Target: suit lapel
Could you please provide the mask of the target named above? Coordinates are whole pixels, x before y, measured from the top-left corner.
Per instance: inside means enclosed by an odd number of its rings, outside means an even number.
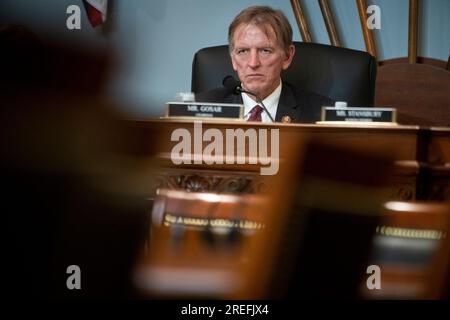
[[[282,90],[280,96],[275,119],[276,122],[280,122],[284,116],[289,116],[293,122],[299,121],[299,105],[296,100],[291,86],[287,83],[283,82]],[[224,97],[224,102],[226,103],[243,104],[242,95],[229,94]]]
[[[284,82],[283,84],[277,109],[276,117],[275,121],[280,122],[284,116],[289,116],[293,122],[299,121],[298,117],[299,112],[298,105],[296,100],[292,89],[290,85]]]

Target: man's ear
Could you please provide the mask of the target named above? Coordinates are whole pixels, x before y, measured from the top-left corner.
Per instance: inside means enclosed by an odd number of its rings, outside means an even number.
[[[290,45],[287,51],[283,61],[282,68],[284,70],[286,70],[290,65],[292,61],[295,54],[295,47],[294,45]]]

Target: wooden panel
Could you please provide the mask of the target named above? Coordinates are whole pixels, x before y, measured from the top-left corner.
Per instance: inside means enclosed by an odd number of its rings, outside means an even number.
[[[408,63],[417,63],[417,51],[418,29],[418,0],[409,0],[409,21],[408,44]]]
[[[296,124],[273,124],[237,122],[202,122],[202,132],[214,128],[224,133],[226,129],[278,129],[280,137],[280,154],[284,154],[289,147],[289,141],[295,138],[314,139],[330,144],[378,154],[389,154],[395,162],[395,173],[391,180],[390,199],[397,200],[413,200],[418,198],[442,200],[449,199],[448,191],[450,178],[450,129],[442,128],[423,129],[416,126],[373,127],[365,125],[351,126]],[[155,180],[155,189],[160,187],[196,191],[208,191],[234,193],[263,193],[269,191],[271,177],[260,175],[260,164],[224,164],[220,165],[192,164],[173,165],[169,154],[178,141],[171,141],[171,134],[174,130],[184,128],[194,137],[194,122],[186,120],[137,120],[131,122],[145,130],[150,143],[155,132],[160,136],[158,149],[161,168]],[[205,147],[209,142],[203,141],[201,146]],[[145,133],[140,138],[145,140]]]
[[[306,20],[304,16],[302,8],[299,2],[299,0],[291,0],[291,3],[294,13],[303,42],[312,42],[312,40],[307,24]]]
[[[430,65],[439,68],[446,69],[447,62],[445,61],[432,58],[418,56],[417,59],[417,63],[422,64]],[[379,66],[382,66],[390,64],[395,64],[408,63],[408,58],[392,58],[394,59],[382,60],[384,61],[379,61]]]
[[[450,209],[447,204],[430,202],[396,202],[387,202],[382,213],[380,224],[377,229],[378,236],[374,239],[373,257],[371,262],[381,267],[381,290],[362,290],[368,298],[422,299],[442,299],[443,290],[446,285],[445,278],[445,273],[448,269],[448,233]]]
[[[274,124],[266,123],[259,123],[211,121],[202,121],[202,128],[203,132],[211,128],[216,128],[222,131],[228,129],[235,129],[242,128],[243,130],[252,129],[280,129],[280,137],[286,136],[287,138],[292,135],[304,135],[316,136],[320,139],[329,139],[331,143],[337,143],[346,144],[357,148],[385,150],[386,147],[395,149],[393,156],[396,160],[415,160],[416,156],[415,151],[419,126],[375,126],[360,124],[362,125],[323,125],[278,123]],[[170,151],[177,142],[170,142],[170,136],[173,131],[180,128],[186,128],[193,136],[194,130],[194,121],[186,120],[171,119],[169,120],[132,120],[138,125],[162,130],[161,143],[160,148]],[[205,147],[209,142],[204,142]],[[366,139],[370,139],[369,143]]]
[[[412,124],[428,126],[446,126],[450,125],[450,72],[429,65],[411,64],[388,64],[378,68],[375,97],[375,106],[392,107],[397,108],[398,112],[398,122],[401,124]]]
[[[366,47],[366,51],[372,55],[372,56],[377,57],[377,52],[373,36],[372,30],[368,29],[366,23],[366,14],[367,2],[364,0],[356,0],[356,2],[360,19],[361,27]]]
[[[330,39],[330,43],[334,46],[336,46],[340,47],[341,45],[337,31],[329,5],[328,1],[326,0],[319,0],[319,3],[322,13],[328,34]]]
[[[438,165],[442,165],[450,167],[450,128],[431,128],[430,136],[430,143],[428,149],[428,157],[427,161],[431,164]]]

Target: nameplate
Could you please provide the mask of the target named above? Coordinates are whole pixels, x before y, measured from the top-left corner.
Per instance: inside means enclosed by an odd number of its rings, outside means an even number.
[[[166,104],[166,117],[175,118],[199,118],[218,119],[239,120],[243,119],[244,112],[244,108],[242,104],[213,103],[191,102],[170,102]]]
[[[396,123],[396,109],[392,108],[384,108],[366,107],[368,108],[354,107],[339,108],[331,107],[322,107],[321,122],[350,122],[373,123]]]

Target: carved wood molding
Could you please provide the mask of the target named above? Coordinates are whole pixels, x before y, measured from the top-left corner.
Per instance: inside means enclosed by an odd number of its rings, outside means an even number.
[[[162,167],[155,176],[154,190],[151,190],[152,194],[159,188],[175,189],[193,192],[210,192],[240,194],[262,194],[270,191],[271,184],[270,179],[266,176],[261,176],[258,171],[242,170],[244,171],[212,169],[184,168]],[[418,178],[421,165],[416,161],[395,161],[395,172],[392,177],[389,195],[389,200],[408,201],[416,200],[418,196],[418,187],[417,183],[421,183],[420,191],[424,191],[424,199],[429,200],[442,201],[450,199],[450,167],[446,165],[434,166],[422,166],[427,171],[425,176],[419,182]]]
[[[157,181],[154,192],[156,188],[179,189],[191,192],[211,192],[241,194],[262,194],[270,191],[270,182],[266,180],[257,174],[250,172],[230,172],[207,170],[203,171],[182,169],[177,170],[169,169],[166,171],[162,171],[155,177]],[[393,178],[389,199],[403,201],[414,200],[416,196],[416,176],[409,174],[396,174]],[[438,184],[435,189],[432,196],[434,199],[447,198],[450,188],[445,179],[443,182]]]
[[[413,183],[403,182],[405,183],[401,183],[395,184],[392,188],[392,190],[389,197],[389,200],[406,201],[410,201],[415,199],[415,184]]]
[[[184,169],[182,170],[168,170],[157,174],[156,178],[158,181],[157,188],[180,189],[192,192],[213,192],[238,194],[245,193],[250,194],[263,193],[267,191],[267,186],[259,175],[249,172],[241,173],[217,171],[208,171],[188,170]]]

